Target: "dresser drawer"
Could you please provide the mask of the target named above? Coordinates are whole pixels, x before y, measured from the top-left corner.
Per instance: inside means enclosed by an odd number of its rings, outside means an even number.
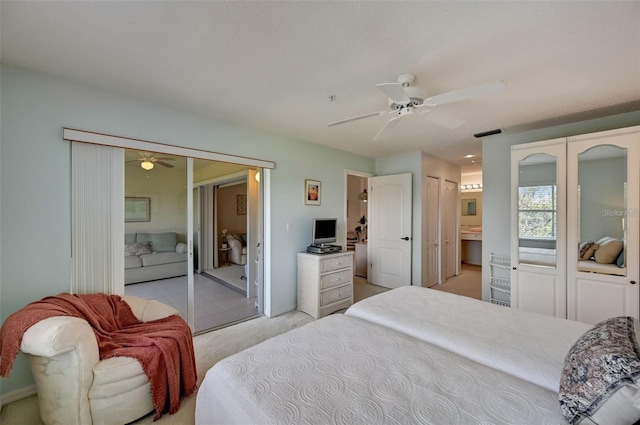
[[[353,289],[352,285],[348,284],[348,285],[343,286],[321,292],[320,297],[320,305],[321,307],[341,300],[348,299],[352,296]]]
[[[347,270],[341,271],[333,273],[326,274],[321,276],[320,281],[320,290],[343,285],[352,282],[353,278],[352,273],[352,268]]]
[[[346,268],[352,266],[352,254],[335,257],[322,259],[320,266],[320,272],[323,273],[335,270]]]

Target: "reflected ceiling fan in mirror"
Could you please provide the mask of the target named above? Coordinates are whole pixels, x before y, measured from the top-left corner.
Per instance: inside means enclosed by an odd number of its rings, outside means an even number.
[[[141,158],[137,159],[128,161],[125,162],[128,163],[139,162],[141,167],[142,168],[148,171],[153,169],[156,164],[169,168],[173,168],[175,166],[164,162],[167,161],[175,161],[175,158],[165,157],[156,157],[149,153],[143,152],[139,152]]]
[[[507,87],[506,83],[500,80],[449,92],[427,98],[421,88],[411,85],[415,80],[415,76],[411,74],[402,74],[397,79],[397,83],[382,83],[375,86],[387,96],[390,110],[371,113],[329,123],[329,127],[388,113],[395,114],[376,135],[373,139],[374,141],[381,138],[392,130],[402,118],[413,115],[415,111],[419,111],[419,115],[424,117],[430,121],[450,129],[454,129],[463,125],[466,121],[434,110],[437,106],[486,96],[504,91]]]

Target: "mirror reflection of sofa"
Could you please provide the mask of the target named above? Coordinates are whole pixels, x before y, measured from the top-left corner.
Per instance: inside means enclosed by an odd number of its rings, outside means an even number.
[[[226,235],[227,243],[231,249],[229,257],[230,261],[235,264],[240,265],[245,265],[247,261],[247,250],[246,243],[247,233],[230,233]]]
[[[187,275],[187,247],[185,243],[178,242],[178,236],[176,232],[161,232],[157,233],[133,233],[125,234],[125,285],[142,282]]]

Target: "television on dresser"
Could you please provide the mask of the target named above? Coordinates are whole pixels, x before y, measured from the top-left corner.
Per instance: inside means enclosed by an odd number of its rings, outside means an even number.
[[[319,246],[335,243],[337,240],[336,231],[337,233],[337,218],[315,218],[313,222],[312,245]]]

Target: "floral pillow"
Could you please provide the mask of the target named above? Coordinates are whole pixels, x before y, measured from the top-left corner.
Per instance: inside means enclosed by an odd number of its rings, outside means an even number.
[[[566,356],[560,383],[559,399],[562,412],[570,424],[592,423],[605,424],[633,424],[640,419],[640,388],[637,384],[640,377],[640,348],[638,344],[638,333],[640,329],[640,322],[632,317],[615,317],[599,323],[580,337]]]
[[[151,242],[145,242],[143,243],[125,244],[125,248],[124,251],[126,256],[136,256],[146,254],[151,254],[152,252],[151,246]]]

